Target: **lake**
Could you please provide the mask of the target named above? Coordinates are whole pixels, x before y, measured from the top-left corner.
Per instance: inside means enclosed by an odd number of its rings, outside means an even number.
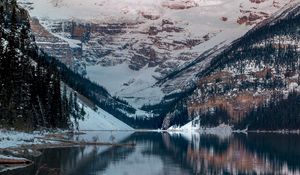
[[[5,175],[103,175],[169,175],[214,174],[276,174],[280,175],[289,174],[300,174],[300,135],[294,134],[255,133],[224,135],[220,136],[185,133],[149,132],[89,132],[85,135],[77,136],[71,139],[79,140],[108,141],[119,143],[135,143],[136,146],[113,147],[101,146],[91,146],[70,148],[48,149],[42,150],[42,156],[35,158],[31,158],[36,162],[28,167],[3,173]]]

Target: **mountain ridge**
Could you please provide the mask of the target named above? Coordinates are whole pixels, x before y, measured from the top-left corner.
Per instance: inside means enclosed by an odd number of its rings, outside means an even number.
[[[271,0],[259,3],[247,1],[234,1],[221,0],[213,1],[171,1],[166,0],[154,1],[118,1],[89,1],[85,4],[75,0],[76,7],[71,2],[59,1],[52,1],[62,4],[55,7],[54,3],[31,0],[22,0],[23,5],[30,4],[28,8],[32,16],[38,18],[42,26],[52,33],[63,38],[71,45],[76,45],[75,39],[79,42],[74,55],[76,64],[83,65],[80,70],[86,66],[86,76],[106,88],[114,96],[122,98],[137,108],[151,104],[159,103],[164,96],[180,88],[180,83],[175,83],[174,88],[162,88],[154,85],[161,79],[175,70],[179,67],[184,67],[187,63],[191,62],[201,54],[214,47],[222,47],[242,35],[260,21],[268,17],[291,1],[277,1],[275,6]],[[251,25],[237,23],[239,18],[251,14],[262,15]],[[190,8],[182,9],[170,9],[163,4],[193,4]],[[148,19],[144,17],[148,12],[160,14],[159,19]],[[107,74],[109,69],[118,70],[121,74],[108,73],[112,78],[108,82],[103,74]],[[83,11],[81,15],[76,15],[76,9]],[[42,4],[47,8],[41,13]],[[113,12],[106,10],[112,8],[117,9]],[[223,9],[216,13],[212,11],[216,9]],[[128,76],[119,79],[120,74]],[[130,22],[125,19],[128,15]],[[121,20],[113,19],[121,17]],[[196,16],[190,19],[189,16]],[[208,18],[212,21],[207,22]],[[59,18],[55,17],[60,14]]]
[[[215,68],[211,66],[211,61],[215,62],[219,55],[230,50],[248,35],[264,27],[268,23],[276,22],[300,2],[294,1],[263,1],[259,2],[255,1],[235,3],[235,2],[220,1],[216,4],[204,5],[197,5],[200,1],[186,8],[175,8],[160,4],[164,12],[162,16],[144,13],[138,10],[145,10],[142,2],[135,7],[127,6],[128,15],[135,15],[139,17],[132,19],[140,22],[127,24],[125,19],[121,22],[117,20],[110,23],[96,21],[88,22],[83,14],[82,20],[62,15],[59,20],[49,14],[46,18],[34,10],[40,6],[35,2],[25,4],[31,1],[23,0],[23,5],[27,5],[32,14],[36,15],[39,25],[47,32],[63,41],[66,45],[70,45],[70,53],[77,53],[69,58],[74,61],[69,66],[80,65],[80,72],[99,84],[104,86],[112,96],[116,96],[126,101],[138,111],[129,115],[131,117],[156,116],[151,123],[169,123],[162,127],[167,129],[172,122],[167,122],[167,118],[172,117],[171,113],[178,113],[176,108],[180,108],[179,115],[181,110],[186,112],[184,99],[198,87],[198,81],[204,73]],[[176,13],[181,14],[189,14],[200,9],[205,10],[232,5],[236,7],[238,3],[237,12],[230,17],[221,15],[216,19],[215,28],[220,24],[230,28],[235,26],[239,33],[235,35],[230,31],[232,38],[223,39],[218,33],[203,33],[201,41],[192,40],[190,44],[192,44],[190,54],[194,48],[201,56],[191,55],[191,59],[186,57],[175,63],[173,57],[169,55],[169,58],[159,59],[160,49],[166,50],[171,53],[184,53],[184,51],[179,51],[175,48],[179,44],[189,48],[188,43],[184,44],[177,39],[187,39],[180,34],[188,34],[187,30],[183,30],[185,25],[173,19],[163,19],[164,15]],[[168,40],[173,41],[172,49],[160,45],[166,34],[171,36]],[[72,5],[58,5],[61,1],[57,1],[57,6],[50,10],[60,10],[66,8],[72,13]],[[111,2],[103,1],[103,5],[95,4],[89,6],[92,1],[83,6],[93,9],[95,7],[103,8]],[[49,46],[46,44],[56,44],[56,41],[39,40],[42,49]],[[185,122],[191,119],[181,119],[176,117],[179,122]],[[132,44],[130,40],[134,35],[137,39]],[[119,5],[123,6],[131,2],[127,1]],[[136,44],[140,45],[138,49],[132,47]],[[174,62],[165,66],[164,62]],[[145,35],[151,42],[144,40]],[[200,44],[198,50],[194,44]],[[153,45],[156,49],[150,48],[149,45]],[[91,9],[91,13],[99,14]],[[39,28],[35,33],[38,37]],[[103,13],[110,14],[104,9]],[[134,57],[127,57],[132,53]],[[124,11],[120,10],[121,14],[124,15]],[[58,54],[49,50],[47,52]],[[216,41],[208,45],[212,40]],[[123,114],[129,116],[123,110]],[[117,9],[115,13],[120,13]],[[116,47],[118,43],[121,47]]]
[[[270,85],[270,87],[263,87],[259,90],[254,90],[255,94],[248,96],[244,96],[249,92],[250,92],[252,87],[251,83],[247,85],[244,85],[246,88],[242,94],[237,94],[233,92],[233,95],[237,95],[237,98],[241,98],[242,101],[237,100],[241,104],[237,104],[225,99],[227,98],[231,98],[230,96],[226,96],[226,92],[224,95],[224,98],[219,97],[222,92],[224,92],[224,88],[227,89],[225,92],[232,87],[237,87],[236,91],[239,92],[241,87],[234,85],[234,83],[244,83],[254,80],[254,86],[258,82],[265,81],[270,82],[275,81],[284,81],[281,87],[278,87],[279,94],[284,93],[288,93],[288,91],[297,91],[297,83],[289,77],[287,73],[285,73],[286,78],[282,78],[281,72],[285,70],[284,66],[291,64],[288,62],[281,62],[281,68],[275,72],[274,68],[274,64],[269,63],[267,58],[262,57],[265,55],[257,55],[257,62],[259,62],[259,59],[264,58],[262,62],[264,61],[268,63],[267,66],[255,67],[258,63],[246,62],[245,63],[239,62],[240,66],[244,66],[246,72],[245,74],[239,73],[236,71],[232,73],[231,72],[232,67],[222,70],[222,65],[226,65],[228,63],[222,58],[227,56],[227,53],[239,53],[238,51],[234,51],[242,48],[241,43],[249,43],[249,47],[253,47],[253,52],[249,49],[246,53],[256,52],[260,53],[260,50],[255,51],[255,47],[259,47],[256,49],[264,49],[263,46],[256,45],[252,46],[250,44],[256,41],[261,42],[257,37],[254,37],[257,33],[259,37],[263,32],[268,36],[275,38],[271,40],[276,41],[275,43],[269,42],[274,45],[267,46],[271,48],[274,47],[275,51],[278,50],[282,50],[283,54],[292,53],[296,54],[291,56],[290,56],[289,60],[292,62],[300,58],[297,54],[297,47],[299,51],[299,42],[297,46],[298,37],[297,33],[292,33],[296,29],[294,24],[294,28],[290,27],[291,31],[289,36],[289,30],[286,35],[282,37],[288,40],[284,43],[283,48],[278,48],[278,44],[278,39],[276,35],[269,34],[268,31],[270,28],[270,32],[276,32],[276,26],[281,26],[281,28],[277,27],[278,29],[278,33],[282,35],[282,26],[286,25],[288,27],[292,25],[287,21],[291,20],[292,21],[295,17],[294,23],[300,23],[296,20],[299,15],[299,4],[293,10],[286,14],[284,13],[282,14],[283,18],[281,20],[280,18],[274,22],[268,23],[264,27],[258,28],[255,32],[251,32],[247,35],[243,37],[237,42],[236,47],[231,50],[226,51],[222,54],[214,58],[214,59],[208,69],[199,74],[199,78],[192,96],[187,98],[188,103],[193,104],[197,109],[197,101],[199,102],[200,108],[201,100],[198,98],[204,98],[205,102],[202,106],[206,103],[206,105],[212,104],[211,109],[213,111],[217,109],[222,111],[217,112],[218,115],[227,117],[233,114],[228,114],[226,105],[232,105],[232,107],[235,111],[239,111],[239,106],[241,109],[244,107],[250,108],[261,107],[262,103],[266,106],[270,105],[264,100],[271,98],[270,96],[261,98],[259,94],[270,88],[277,86],[278,85]],[[199,108],[198,113],[196,108],[195,112],[194,117],[198,115],[206,117],[206,111],[211,107],[201,109]],[[265,102],[260,102],[252,104],[253,107],[247,106],[247,99],[250,104],[251,99],[255,102],[256,100],[252,99],[256,96],[259,97]],[[211,87],[215,94],[210,97],[200,97],[206,95],[207,91],[205,91]],[[283,97],[273,97],[272,98],[275,103]],[[279,55],[278,58],[274,57],[275,62],[281,60],[283,56]],[[215,114],[208,112],[208,118],[213,118]],[[273,50],[269,50],[269,54],[272,56],[275,52]],[[245,113],[238,113],[242,119],[245,115]],[[264,76],[269,77],[270,75],[272,80],[266,80]],[[297,68],[292,75],[297,76]],[[238,75],[242,77],[231,78],[232,76],[236,76]],[[191,111],[193,110],[189,110],[189,114],[186,116],[191,116]],[[249,80],[250,75],[255,77],[252,77],[253,80]],[[213,90],[216,88],[222,88],[216,91]],[[228,118],[226,120],[222,119],[223,122],[227,122]],[[254,65],[255,69],[249,68]],[[285,71],[289,72],[292,71],[288,69]],[[229,85],[226,81],[232,82]],[[211,86],[215,83],[215,88]],[[279,43],[283,41],[280,38]],[[217,104],[219,99],[220,105]],[[298,64],[294,62],[295,66]],[[277,62],[275,65],[279,66]],[[245,104],[242,103],[244,99]],[[267,37],[263,36],[262,39]],[[295,39],[291,39],[292,36]],[[252,58],[248,56],[250,60]],[[213,82],[214,79],[217,82]],[[294,47],[296,49],[294,52]],[[239,80],[238,82],[235,80]],[[286,81],[288,83],[284,83]],[[276,78],[275,80],[274,75]],[[190,106],[191,109],[193,108]],[[284,120],[284,118],[281,119]]]

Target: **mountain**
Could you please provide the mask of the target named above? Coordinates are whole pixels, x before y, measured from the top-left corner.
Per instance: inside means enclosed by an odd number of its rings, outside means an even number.
[[[113,130],[118,129],[129,130],[133,129],[119,120],[103,111],[98,105],[103,106],[105,102],[113,106],[120,106],[124,105],[121,100],[114,99],[108,94],[106,90],[77,74],[55,59],[39,50],[36,44],[30,25],[28,12],[24,9],[17,5],[17,2],[13,0],[0,1],[0,36],[1,34],[0,46],[0,126],[6,128],[10,127],[23,130],[30,130],[44,128],[58,128],[71,129],[73,126],[75,129],[90,130]],[[84,88],[83,84],[89,87],[89,93],[83,90]],[[95,98],[102,98],[101,102],[97,100],[97,104],[94,104]],[[114,109],[109,112],[113,113]],[[88,127],[86,123],[90,123]]]
[[[186,89],[187,84],[195,77],[193,73],[180,78],[177,82],[165,82],[159,85],[157,83],[163,82],[165,78],[195,62],[200,55],[220,51],[230,44],[234,40],[242,36],[257,24],[273,15],[284,7],[290,6],[293,1],[277,0],[256,1],[244,0],[184,0],[160,0],[156,1],[152,0],[121,0],[117,1],[101,0],[91,0],[83,2],[79,0],[55,0],[51,1],[45,0],[19,0],[20,4],[27,8],[32,17],[31,24],[39,46],[49,54],[56,57],[77,71],[106,88],[110,94],[125,100],[131,105],[137,108],[147,105],[160,103],[164,96]],[[204,59],[201,64],[208,63],[210,59]]]
[[[212,59],[207,68],[197,73],[197,80],[192,89],[181,97],[175,106],[168,114],[164,121],[163,127],[169,127],[173,122],[178,124],[178,115],[187,116],[186,120],[197,119],[200,125],[207,127],[214,127],[224,123],[231,125],[237,128],[245,128],[263,130],[294,129],[299,129],[299,123],[300,81],[299,76],[300,45],[299,41],[300,37],[299,33],[300,19],[300,6],[298,2],[298,5],[293,6],[274,18],[267,23],[252,30],[235,42],[226,50]],[[179,110],[182,108],[186,110]]]
[[[282,112],[287,110],[297,112],[294,108],[298,104],[297,93],[298,85],[297,78],[298,40],[297,25],[299,1],[293,0],[262,0],[258,1],[250,0],[157,0],[138,1],[128,0],[123,1],[91,0],[83,2],[79,0],[19,0],[20,4],[29,11],[31,17],[30,24],[38,46],[43,52],[58,59],[66,67],[72,69],[81,82],[88,81],[88,86],[84,83],[79,85],[77,89],[106,111],[134,127],[168,128],[172,125],[177,124],[182,125],[196,118],[201,118],[202,125],[210,127],[223,123],[231,124],[237,127],[245,127],[251,123],[250,128],[259,129],[259,124],[268,121],[267,114],[277,112],[272,110],[270,106],[277,106]],[[275,120],[270,129],[281,129],[289,126],[294,117],[284,119],[280,118]],[[276,123],[286,120],[288,122],[280,126]],[[258,120],[254,120],[258,113],[263,116]],[[69,72],[66,80],[74,76]],[[287,105],[291,108],[281,107]],[[285,25],[289,25],[285,30]]]

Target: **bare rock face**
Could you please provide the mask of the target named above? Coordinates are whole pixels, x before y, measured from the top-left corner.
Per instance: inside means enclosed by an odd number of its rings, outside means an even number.
[[[253,25],[257,24],[266,19],[270,17],[270,14],[267,12],[261,11],[256,8],[258,7],[254,7],[249,9],[248,7],[244,7],[242,4],[240,7],[241,16],[237,19],[237,23],[241,25]],[[265,0],[250,0],[251,3],[256,4],[260,4],[269,3],[269,1]],[[273,5],[276,9],[277,8],[279,7],[275,7],[273,4],[272,7]],[[274,4],[274,0],[273,3]]]
[[[77,24],[73,25],[72,24],[71,32],[71,36],[73,39],[82,40],[82,39],[87,31],[88,32],[89,32],[86,27],[81,25],[75,25]]]
[[[257,23],[269,17],[269,15],[263,12],[255,13],[250,12],[248,15],[249,16],[244,16],[240,17],[237,21],[237,23],[241,25],[243,24],[248,25],[252,25]]]
[[[259,4],[266,1],[267,0],[250,0],[250,2]]]
[[[228,18],[226,17],[222,17],[221,20],[225,22],[226,21],[228,21]]]
[[[145,12],[140,12],[141,15],[145,18],[151,20],[156,20],[160,18],[159,14],[153,14]]]
[[[34,18],[32,18],[30,22],[31,28],[35,37],[37,45],[47,53],[55,57],[63,63],[69,66],[73,66],[74,65],[73,54],[72,50],[67,42],[59,38],[54,36],[40,24],[38,19]]]
[[[167,4],[163,4],[164,7],[176,10],[180,10],[192,8],[194,6],[191,6],[183,4],[177,4],[173,3],[175,4],[171,4],[165,3]]]

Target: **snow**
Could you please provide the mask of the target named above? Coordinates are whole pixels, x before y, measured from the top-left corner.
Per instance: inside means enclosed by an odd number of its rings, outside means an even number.
[[[115,130],[122,131],[134,131],[134,129],[119,120],[118,119],[99,108],[95,111],[90,108],[86,106],[85,107],[84,109],[86,113],[85,119],[79,121],[79,130],[84,131],[90,130],[97,131],[117,131]],[[36,131],[36,132],[29,133],[14,131],[0,130],[0,148],[8,148],[17,147],[22,145],[41,144],[50,143],[54,143],[51,141],[46,141],[42,139],[37,139],[47,134],[47,132],[40,132]],[[121,138],[125,137],[120,135],[120,139],[118,136],[116,140],[121,140]],[[98,137],[100,137],[100,135],[98,132]],[[88,135],[84,137],[88,137],[90,135]]]
[[[145,11],[154,14],[162,14],[163,12],[162,5],[182,4],[182,1],[173,2],[169,3],[165,0],[88,0],[83,2],[82,0],[50,0],[37,0],[31,1],[27,0],[23,0],[20,2],[34,2],[36,6],[43,8],[34,8],[33,15],[45,17],[49,17],[50,14],[52,19],[60,19],[64,16],[68,16],[70,18],[97,20],[97,21],[102,20],[106,21],[119,19],[120,20],[135,20],[137,15],[139,15],[141,11]],[[196,1],[195,5],[204,7],[222,4],[225,1],[217,0],[211,0],[209,1]],[[114,10],[111,9],[113,6]]]
[[[67,42],[71,48],[80,48],[81,42],[81,41],[73,39],[67,38],[68,37],[63,37],[62,35],[51,32],[52,36],[53,34],[54,36],[59,38]]]
[[[131,104],[135,107],[140,107],[144,104],[153,104],[159,102],[163,98],[163,93],[160,88],[156,87],[151,87],[156,81],[153,75],[157,75],[159,73],[155,73],[155,68],[144,68],[138,71],[133,70],[129,68],[127,64],[123,63],[125,64],[120,64],[113,67],[104,67],[100,65],[91,66],[87,66],[87,74],[90,79],[95,81],[105,87],[113,96],[120,97],[127,100]]]
[[[167,87],[174,86],[171,91],[175,91],[194,79],[196,73],[208,65],[210,57],[203,61],[197,66],[197,70],[190,72],[181,79],[161,87],[154,85],[158,81],[153,77],[162,77],[166,75],[158,71],[159,68],[171,72],[192,62],[200,55],[206,51],[221,49],[253,28],[255,25],[249,26],[237,24],[237,18],[248,15],[248,11],[259,14],[263,12],[271,15],[280,10],[279,9],[292,1],[286,0],[278,0],[275,8],[273,1],[269,0],[258,4],[252,3],[248,0],[191,0],[187,1],[181,0],[92,0],[19,0],[19,2],[24,3],[32,2],[30,10],[30,15],[39,19],[42,25],[54,35],[68,42],[71,48],[78,48],[81,42],[69,38],[64,32],[58,33],[51,32],[53,25],[66,21],[76,21],[84,23],[89,23],[108,24],[119,23],[134,24],[133,28],[127,27],[124,33],[116,35],[93,36],[90,43],[85,43],[83,52],[87,55],[85,59],[90,59],[95,60],[95,64],[87,65],[87,75],[91,80],[96,82],[105,87],[112,94],[128,101],[130,105],[139,108],[144,105],[155,104],[161,102],[163,96],[171,92],[163,92],[162,87]],[[134,55],[139,55],[138,50],[149,46],[154,50],[159,58],[163,60],[159,66],[155,67],[150,67],[146,66],[137,72],[128,68]],[[154,37],[144,33],[148,31],[151,26],[162,29],[162,20],[168,20],[175,24],[171,27],[182,28],[182,32],[160,32]],[[174,46],[166,47],[153,42],[153,38],[160,43],[173,45],[174,41],[183,42],[187,40],[202,40],[205,35],[209,35],[209,40],[197,45],[193,47],[186,47],[178,49]],[[111,51],[111,54],[98,58],[92,50]],[[172,6],[183,6],[191,8],[177,10],[169,7]],[[104,60],[112,64],[108,66],[102,66],[98,63]],[[145,15],[156,17],[155,20],[145,19]],[[188,55],[188,60],[181,59],[182,55]],[[105,44],[93,46],[99,41]],[[130,46],[125,49],[119,49],[128,44]],[[222,21],[221,17],[226,17],[228,21]],[[169,65],[176,64],[175,68]]]
[[[100,142],[106,142],[119,143],[121,142],[130,136],[133,132],[134,131],[87,131],[86,134],[80,135],[75,135],[72,139],[76,141],[95,142],[95,141]],[[7,131],[1,130],[0,133],[0,148],[14,148],[24,144],[38,144],[43,143],[36,140],[28,142],[23,140],[30,139],[34,139],[34,137],[44,136],[45,132],[44,134],[32,133],[33,134],[11,131]],[[74,161],[81,161],[85,159],[85,157],[89,156],[92,154],[100,154],[112,147],[108,146],[97,146],[99,147],[91,146],[87,146],[83,148],[81,153],[77,155],[76,160],[74,160],[74,155],[71,157],[72,163],[74,163]],[[24,168],[29,165],[20,166],[12,166],[14,167],[8,166],[9,167],[4,166],[0,166],[0,174],[7,171],[22,168]],[[16,159],[23,160],[23,158],[21,158],[9,156],[0,155],[0,159]],[[8,143],[8,140],[4,139],[3,141],[3,136],[11,138],[11,142]],[[14,140],[12,143],[12,139]],[[24,138],[22,137],[25,136]],[[49,142],[52,143],[54,142]]]
[[[43,140],[37,139],[37,137],[41,137],[46,133],[38,132],[30,133],[20,132],[14,131],[0,130],[0,148],[6,148],[17,147],[23,145],[38,144],[42,144],[46,142]],[[50,141],[49,143],[51,143]]]
[[[289,84],[289,90],[290,92],[295,91],[300,92],[300,86],[295,82],[293,82]]]
[[[85,107],[84,109],[86,113],[85,117],[84,115],[84,120],[79,120],[79,130],[83,131],[88,130],[99,130],[97,131],[104,130],[135,130],[129,126],[116,118],[110,114],[106,112],[100,108],[97,108],[97,112],[92,109],[88,107]]]
[[[7,159],[20,160],[28,160],[24,158],[22,158],[12,156],[8,156],[0,155],[0,159]]]
[[[169,9],[164,7],[175,4],[182,5],[186,5],[186,2],[179,0],[174,1],[164,0],[87,0],[83,2],[82,0],[21,0],[19,1],[25,3],[29,2],[33,2],[35,7],[40,7],[32,10],[32,16],[49,17],[53,19],[69,18],[87,20],[103,21],[120,20],[130,20],[130,21],[139,19],[140,11],[145,11],[149,13],[154,14],[165,15],[166,11],[171,12],[175,10]],[[233,10],[232,6],[237,5],[242,7],[246,7],[250,5],[260,9],[270,8],[268,11],[272,10],[271,8],[276,8],[272,6],[272,1],[267,1],[263,3],[259,4],[252,4],[248,1],[232,0],[193,0],[191,7],[196,7],[200,13],[200,15],[206,13],[205,11],[201,11],[198,9],[218,9],[218,7],[223,7],[223,9],[231,7],[232,11],[231,13],[239,13],[236,9]],[[222,13],[226,13],[226,11],[218,11],[216,10],[210,13],[216,15]],[[290,2],[288,0],[284,0],[278,0],[279,5]],[[180,16],[180,13],[171,13],[175,16]],[[184,13],[189,10],[180,10]],[[192,18],[195,20],[198,18]]]
[[[172,126],[167,130],[170,132],[177,132],[181,133],[187,137],[187,138],[191,137],[195,135],[195,133],[203,134],[214,135],[218,136],[221,138],[226,138],[230,136],[234,131],[231,126],[224,124],[220,124],[219,126],[215,127],[208,128],[199,126],[194,124],[195,121],[191,121],[189,122],[183,126]]]
[[[99,107],[93,105],[93,103],[91,102],[83,96],[79,94],[71,88],[65,84],[63,84],[61,90],[63,91],[65,86],[66,90],[66,95],[70,97],[70,93],[76,93],[78,98],[77,99],[77,103],[79,108],[83,107],[85,114],[82,120],[80,118],[78,121],[78,128],[79,130],[84,131],[106,131],[119,130],[117,131],[123,130],[130,131],[134,130],[134,129],[118,119],[112,115],[108,113]],[[78,129],[76,128],[75,120],[73,116],[71,116],[71,119],[73,123],[74,129]]]

